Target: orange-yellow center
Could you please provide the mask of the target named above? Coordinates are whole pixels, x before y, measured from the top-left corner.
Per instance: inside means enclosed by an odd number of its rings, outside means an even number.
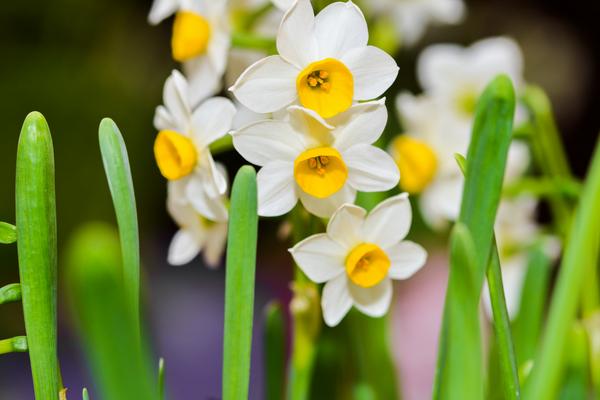
[[[156,161],[162,175],[169,180],[176,180],[184,177],[190,174],[196,165],[197,161],[197,151],[193,142],[187,137],[175,131],[169,130],[164,130],[159,132],[155,140],[154,147],[154,152]]]
[[[356,285],[367,288],[377,285],[386,277],[391,264],[388,255],[378,246],[371,243],[363,243],[358,245],[350,252],[345,261],[346,272],[348,276]]]
[[[209,22],[201,15],[188,11],[180,11],[176,13],[173,26],[172,41],[171,40],[173,58],[177,61],[182,62],[186,61],[205,53],[207,49],[211,34],[211,28]]]
[[[341,155],[336,149],[329,147],[320,147],[305,151],[298,156],[294,163],[294,177],[297,183],[304,192],[312,196],[319,198],[325,198],[330,196],[339,191],[343,186],[346,181],[348,174],[348,170],[343,160]]]
[[[437,157],[431,148],[425,143],[406,135],[400,135],[392,142],[391,151],[400,171],[400,187],[405,191],[411,193],[419,193],[425,189],[435,176],[437,169]]]

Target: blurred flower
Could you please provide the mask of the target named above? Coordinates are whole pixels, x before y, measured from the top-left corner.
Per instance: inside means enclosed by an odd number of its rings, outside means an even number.
[[[454,159],[454,153],[466,154],[470,140],[476,101],[487,84],[499,73],[506,73],[511,77],[517,88],[522,84],[522,57],[516,42],[505,38],[493,38],[480,41],[467,48],[455,45],[435,45],[425,49],[418,61],[418,76],[424,91],[422,95],[416,96],[403,92],[397,97],[396,105],[404,127],[406,138],[393,141],[389,149],[399,166],[402,177],[400,184],[403,189],[413,193],[420,193],[419,204],[422,215],[428,224],[437,230],[447,226],[447,221],[454,221],[458,216],[463,185],[463,177]],[[511,181],[523,173],[529,164],[529,150],[525,144],[517,141],[510,146],[505,181]]]
[[[219,91],[221,86],[221,78],[225,70],[230,43],[230,30],[226,8],[226,1],[214,0],[154,0],[148,19],[151,24],[157,24],[174,13],[175,15],[172,38],[172,53],[175,60],[183,63],[183,68],[190,82],[190,99],[193,105]]]
[[[376,16],[389,16],[393,21],[402,42],[408,46],[415,44],[424,34],[427,27],[430,23],[437,24],[456,24],[462,21],[465,13],[465,6],[462,0],[370,0],[367,2]]]
[[[182,192],[198,213],[209,219],[219,221],[226,217],[226,208],[213,200],[226,192],[227,182],[224,169],[214,162],[209,147],[211,143],[226,135],[231,128],[233,118],[236,111],[231,101],[225,98],[217,97],[206,100],[194,109],[190,106],[188,94],[190,89],[184,77],[178,71],[174,71],[165,83],[163,94],[164,106],[157,107],[154,119],[154,125],[159,131],[154,146],[155,158],[162,175],[170,181],[180,181],[184,188]]]
[[[294,3],[295,0],[272,0],[272,3],[278,8],[284,11],[288,10]]]
[[[322,294],[322,307],[324,320],[328,326],[335,326],[340,322],[353,305],[362,312],[373,317],[383,316],[389,308],[393,292],[391,279],[407,279],[424,265],[427,255],[425,250],[418,244],[404,240],[411,226],[411,209],[407,194],[405,193],[390,198],[379,204],[368,216],[363,208],[348,204],[341,206],[332,217],[328,224],[326,233],[311,236],[295,245],[290,251],[295,261],[305,274],[316,283],[325,283]]]
[[[323,118],[332,117],[348,109],[356,101],[377,98],[391,85],[397,76],[398,68],[394,60],[386,53],[375,47],[367,46],[368,30],[363,14],[352,2],[330,4],[316,18],[309,0],[298,0],[284,16],[277,37],[278,55],[267,57],[250,66],[230,89],[241,103],[255,112],[262,113],[274,112],[298,101],[304,107],[315,111]]]
[[[209,220],[200,215],[186,199],[185,194],[185,186],[182,181],[169,181],[168,186],[168,194],[167,207],[170,214],[180,228],[174,236],[169,247],[168,256],[168,262],[172,265],[181,265],[189,263],[201,252],[206,265],[213,268],[218,266],[224,250],[227,236],[227,213],[216,221]],[[214,206],[215,209],[226,209],[224,195],[212,200],[220,204]]]
[[[287,120],[269,120],[256,122],[232,133],[234,147],[249,162],[264,167],[257,173],[259,214],[265,216],[275,216],[284,214],[291,210],[299,199],[309,212],[320,217],[329,217],[342,203],[353,203],[357,191],[373,192],[389,190],[398,183],[399,175],[398,170],[391,157],[382,150],[372,145],[380,136],[386,124],[387,116],[384,100],[357,104],[327,122],[313,111],[297,106],[289,106]]]

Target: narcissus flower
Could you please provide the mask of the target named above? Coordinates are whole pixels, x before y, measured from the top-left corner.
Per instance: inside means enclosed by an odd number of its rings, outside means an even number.
[[[291,210],[299,199],[308,211],[320,217],[329,217],[342,203],[353,202],[357,191],[373,192],[389,190],[397,184],[399,177],[398,169],[389,155],[382,150],[372,145],[381,135],[387,120],[387,112],[383,100],[358,104],[327,122],[313,111],[297,106],[290,106],[286,120],[269,120],[256,122],[232,133],[234,148],[251,163],[262,166],[257,176],[258,190],[259,214],[265,216],[275,216],[284,214]]]
[[[189,263],[201,252],[206,265],[213,268],[218,266],[223,253],[227,236],[227,215],[226,211],[216,222],[209,220],[198,213],[185,197],[185,185],[180,181],[171,181],[168,185],[168,194],[167,207],[170,214],[180,228],[174,236],[169,247],[168,256],[168,262],[172,265],[181,265]],[[212,200],[217,204],[213,208],[226,210],[224,195]]]
[[[423,35],[426,29],[429,24],[454,24],[458,23],[463,19],[465,12],[465,6],[462,0],[413,0],[409,1],[387,0],[370,0],[367,4],[377,17],[387,17],[391,19],[400,36],[401,42],[409,46],[415,44]]]
[[[226,213],[225,208],[212,200],[227,192],[227,181],[223,168],[215,163],[209,149],[209,144],[229,133],[236,110],[231,101],[220,96],[207,100],[193,110],[188,100],[189,87],[184,77],[178,71],[174,71],[166,81],[163,93],[164,106],[157,107],[153,124],[159,132],[154,143],[155,158],[162,175],[170,181],[182,181],[186,198],[201,215],[213,220],[221,220]]]
[[[425,264],[427,253],[419,244],[404,240],[411,226],[411,209],[407,194],[405,193],[387,199],[374,208],[368,216],[363,208],[349,204],[345,204],[337,210],[328,223],[326,233],[314,235],[295,245],[290,251],[295,261],[305,274],[316,283],[325,283],[321,301],[324,319],[327,325],[334,326],[340,322],[353,305],[360,311],[372,317],[382,317],[389,308],[393,294],[392,279],[408,279]]]
[[[175,14],[171,44],[172,50],[172,55],[175,60],[183,63],[183,67],[192,88],[190,92],[190,100],[194,105],[219,91],[221,87],[221,77],[225,71],[230,43],[230,30],[226,8],[226,1],[204,0],[155,0],[148,18],[149,22],[154,25],[159,23],[171,15]]]
[[[242,104],[258,113],[267,113],[279,110],[295,102],[314,111],[324,118],[329,118],[345,111],[356,101],[373,99],[381,95],[393,82],[397,76],[398,68],[393,58],[378,48],[368,45],[368,28],[363,15],[359,8],[350,1],[346,3],[336,2],[326,7],[315,17],[310,0],[297,0],[283,17],[277,37],[277,47],[279,54],[262,59],[251,66],[241,75],[231,90]]]

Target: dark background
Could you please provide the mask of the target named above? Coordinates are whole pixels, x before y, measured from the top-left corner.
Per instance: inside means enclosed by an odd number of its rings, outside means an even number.
[[[97,128],[101,117],[110,116],[119,125],[128,146],[137,198],[144,265],[144,291],[147,319],[156,353],[167,357],[167,380],[174,398],[206,398],[219,395],[222,318],[223,270],[208,271],[197,260],[185,267],[169,267],[165,261],[167,247],[175,227],[164,210],[166,184],[154,164],[152,150],[155,131],[152,124],[154,108],[162,102],[162,86],[171,69],[178,67],[170,58],[170,20],[152,28],[145,22],[151,1],[83,0],[22,0],[4,2],[0,8],[0,221],[14,222],[14,170],[17,141],[22,122],[29,111],[38,110],[47,118],[54,138],[58,215],[59,251],[76,227],[89,220],[115,221],[102,166],[97,140]],[[600,81],[600,28],[592,4],[586,1],[534,0],[468,1],[468,17],[461,26],[432,29],[416,48],[402,51],[396,56],[402,71],[392,91],[418,90],[414,72],[415,58],[423,47],[433,42],[454,42],[466,44],[488,36],[507,34],[519,41],[525,55],[525,74],[527,81],[542,85],[550,94],[572,166],[578,176],[584,175],[600,126]],[[272,297],[287,298],[287,282],[291,276],[290,260],[284,250],[289,244],[275,240],[276,222],[268,221],[261,224],[262,233],[259,253],[257,311]],[[62,293],[60,300],[60,350],[65,382],[75,399],[82,385],[92,386],[81,359],[78,344],[72,335]],[[0,356],[0,399],[33,399],[27,357],[24,353]],[[0,307],[0,339],[24,334],[20,305],[13,304]],[[15,246],[1,246],[0,251],[0,285],[19,281]],[[256,350],[253,367],[252,398],[261,398],[260,355]],[[219,158],[226,162],[231,175],[242,162],[238,156],[230,154]]]

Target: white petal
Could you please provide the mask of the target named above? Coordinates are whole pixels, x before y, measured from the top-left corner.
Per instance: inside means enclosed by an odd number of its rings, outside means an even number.
[[[353,301],[354,306],[360,311],[365,314],[372,317],[380,317],[386,314],[389,308],[392,298],[393,292],[392,281],[388,278],[384,278],[380,283],[372,287],[366,288],[358,286],[349,281],[348,284],[348,288]]]
[[[211,268],[215,268],[219,266],[225,247],[227,236],[227,223],[217,223],[208,230],[203,251],[203,258],[207,266]]]
[[[301,135],[304,145],[309,148],[323,146],[321,145],[333,143],[334,139],[332,132],[334,127],[332,126],[313,110],[294,105],[287,108],[289,123],[293,129]]]
[[[298,68],[301,69],[316,59],[318,47],[314,33],[314,12],[310,0],[297,0],[285,14],[280,25],[277,37],[277,50],[280,55]]]
[[[172,120],[171,116],[167,109],[163,106],[158,106],[155,111],[154,120],[153,119],[154,126],[158,131],[165,130],[177,130],[177,126]]]
[[[363,231],[366,242],[374,243],[385,249],[400,242],[408,234],[411,224],[412,216],[412,212],[407,192],[391,197],[377,205],[370,213],[365,220]]]
[[[278,8],[283,11],[285,11],[289,9],[292,5],[294,2],[294,0],[272,0],[273,4]]]
[[[504,73],[509,75],[513,81],[515,87],[519,87],[522,83],[523,57],[520,49],[517,43],[512,39],[505,37],[496,37],[478,41],[468,48],[468,61],[471,66],[472,70],[477,72],[480,79],[487,82],[500,73]]]
[[[234,85],[230,89],[241,103],[250,109],[258,113],[268,113],[277,111],[289,105],[297,98],[296,85],[296,78],[299,72],[296,68],[279,56],[275,55],[265,58],[251,65],[238,79]]]
[[[165,106],[172,117],[172,121],[178,126],[180,131],[185,131],[191,115],[190,105],[188,98],[188,85],[184,76],[178,70],[173,70],[171,75],[167,79],[163,91],[163,101]]]
[[[448,224],[448,221],[455,221],[459,216],[463,187],[463,180],[461,176],[448,179],[437,179],[422,192],[419,199],[419,208],[424,219],[432,228],[440,230],[445,228]]]
[[[322,10],[315,18],[315,34],[319,49],[319,58],[324,59],[329,57],[338,59],[351,49],[363,47],[367,46],[368,38],[368,28],[364,16],[359,8],[349,0],[348,2],[336,2],[329,5]]]
[[[327,226],[327,234],[333,239],[349,250],[361,242],[362,230],[363,222],[366,215],[366,210],[360,207],[350,204],[343,204],[332,216]]]
[[[234,148],[248,161],[254,164],[262,166],[274,160],[293,162],[297,156],[306,149],[300,137],[291,127],[288,122],[276,120],[267,120],[253,123],[244,127],[237,131],[232,133]]]
[[[163,20],[177,11],[178,7],[178,0],[154,0],[151,10],[148,17],[149,24],[155,25],[159,23]]]
[[[354,49],[345,54],[341,61],[351,70],[354,80],[354,98],[357,100],[364,100],[373,99],[383,94],[394,82],[398,74],[399,68],[393,58],[382,50],[372,46],[366,46],[366,47]]]
[[[190,104],[192,108],[196,106],[206,99],[214,95],[220,91],[222,87],[221,75],[209,61],[207,57],[197,57],[183,63],[183,68],[188,78],[189,91],[188,96]]]
[[[356,196],[356,190],[349,185],[344,185],[339,191],[327,198],[321,199],[311,196],[305,193],[300,189],[297,190],[301,201],[305,209],[313,215],[323,218],[328,218],[342,205],[346,203],[353,203]]]
[[[451,86],[461,79],[460,73],[464,63],[463,50],[460,46],[456,45],[439,44],[427,47],[420,55],[417,62],[417,75],[420,83],[425,91],[448,91],[447,87]]]
[[[231,42],[230,37],[230,28],[229,30],[227,15],[223,11],[223,14],[218,16],[215,20],[211,21],[211,36],[207,51],[207,57],[217,73],[222,76],[226,67]],[[223,0],[221,3],[225,3]]]
[[[215,97],[207,100],[200,105],[193,113],[192,117],[194,137],[195,141],[203,147],[208,147],[211,143],[227,134],[232,126],[233,118],[236,112],[235,107],[231,101],[223,97]]]
[[[189,201],[197,212],[206,218],[213,221],[226,221],[228,217],[228,210],[221,196],[213,196],[214,190],[210,190],[211,183],[200,177],[193,176],[186,185],[186,196]]]
[[[389,190],[397,185],[400,177],[399,171],[397,165],[388,153],[374,146],[366,144],[358,144],[353,146],[343,153],[342,156],[348,168],[348,182],[351,186],[360,191],[371,192],[377,192]]]
[[[290,251],[295,261],[305,274],[313,281],[317,283],[322,283],[328,281],[345,272],[344,261],[347,254],[345,250],[340,244],[328,237],[328,234],[316,234],[305,239],[294,246]]]
[[[345,112],[327,120],[330,124],[336,127],[333,134],[335,138],[334,146],[340,151],[344,151],[353,145],[358,143],[371,144],[378,140],[383,132],[387,122],[387,109],[385,105],[385,98],[377,101],[357,104],[353,106]]]
[[[386,249],[386,252],[391,262],[391,266],[388,273],[391,279],[406,279],[412,276],[416,272],[425,264],[427,257],[427,253],[423,247],[411,241],[403,241]]]
[[[225,166],[220,166],[215,162],[209,149],[205,147],[199,155],[199,162],[193,174],[201,176],[207,194],[211,197],[218,197],[226,193],[227,189],[227,178]]]
[[[188,200],[186,193],[186,189],[189,179],[181,179],[174,181],[169,181],[167,188],[167,210],[179,227],[187,227],[197,229],[199,221],[197,217],[197,212]]]
[[[168,263],[172,265],[183,265],[188,263],[196,257],[202,248],[204,238],[191,231],[180,229],[174,236],[170,244],[168,252]]]
[[[348,288],[348,281],[345,273],[340,275],[326,283],[323,288],[321,302],[323,317],[326,324],[331,327],[336,326],[344,317],[352,307],[352,300]]]
[[[289,162],[278,161],[274,161],[261,168],[257,175],[258,197],[258,213],[262,216],[277,216],[282,215],[290,211],[297,202],[297,198],[293,175],[293,164]]]

